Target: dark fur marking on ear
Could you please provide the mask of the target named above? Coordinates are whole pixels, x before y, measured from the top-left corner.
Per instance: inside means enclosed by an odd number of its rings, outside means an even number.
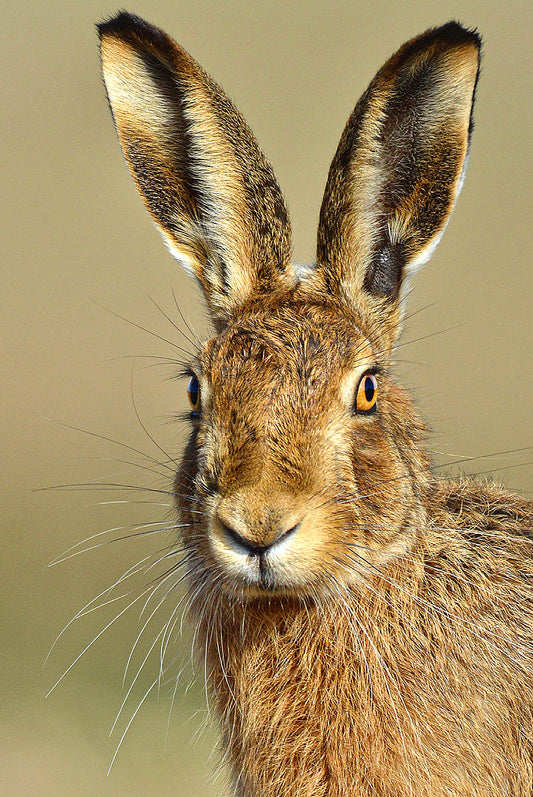
[[[423,150],[424,143],[421,139],[419,111],[421,104],[421,97],[429,92],[436,79],[433,64],[425,64],[419,72],[402,79],[401,72],[397,81],[397,89],[386,105],[383,111],[384,122],[378,138],[381,146],[382,156],[388,171],[396,179],[390,179],[380,197],[381,206],[385,212],[390,213],[407,197],[413,192],[419,180],[424,165]]]
[[[119,38],[128,43],[136,53],[145,55],[151,50],[154,54],[154,58],[160,61],[162,55],[166,62],[165,66],[171,71],[174,60],[174,52],[167,36],[162,30],[136,15],[122,10],[116,17],[111,18],[96,26],[101,38],[107,35]]]
[[[204,292],[215,324],[222,324],[250,295],[267,293],[294,283],[295,276],[291,267],[291,231],[287,209],[272,169],[243,118],[225,93],[190,55],[163,31],[132,14],[123,12],[97,26],[101,39],[103,72],[111,108],[127,163],[148,209],[177,259],[196,276]]]
[[[374,295],[396,299],[399,293],[402,277],[402,271],[405,260],[405,246],[401,244],[394,244],[389,242],[379,250],[374,260],[367,270],[364,280],[364,289]]]
[[[127,142],[128,152],[131,158],[136,159],[139,169],[139,178],[146,177],[142,182],[142,187],[154,210],[158,213],[160,222],[170,227],[177,208],[198,219],[198,206],[201,199],[183,154],[191,145],[191,140],[188,123],[183,112],[183,105],[176,90],[176,77],[160,60],[145,53],[138,55],[143,61],[146,71],[152,78],[167,101],[168,107],[172,112],[174,124],[171,133],[167,138],[168,149],[165,153],[165,160],[161,164],[161,171],[166,170],[168,177],[163,185],[158,184],[151,172],[158,167],[153,145],[143,153],[143,140],[130,135]],[[179,192],[171,186],[176,179],[179,181]],[[143,168],[143,162],[149,165],[148,169]]]

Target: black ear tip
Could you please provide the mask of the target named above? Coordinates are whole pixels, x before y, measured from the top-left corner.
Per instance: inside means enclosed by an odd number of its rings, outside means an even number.
[[[482,44],[482,38],[476,28],[468,28],[464,26],[459,22],[455,20],[451,21],[438,28],[436,28],[432,31],[428,31],[428,33],[433,33],[443,42],[450,45],[459,45],[469,43],[473,44],[479,50]]]
[[[432,28],[427,30],[401,47],[397,54],[401,61],[417,60],[427,52],[431,52],[438,57],[443,55],[447,52],[466,46],[474,47],[479,62],[482,39],[477,30],[467,28],[455,20],[452,20],[439,27]]]
[[[116,35],[118,36],[140,31],[152,27],[144,19],[132,13],[122,10],[115,15],[107,18],[101,22],[96,24],[97,31],[101,38],[107,35]]]

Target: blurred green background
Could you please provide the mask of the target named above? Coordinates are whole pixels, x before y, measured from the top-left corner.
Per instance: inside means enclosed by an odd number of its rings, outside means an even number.
[[[133,720],[110,773],[105,775],[123,732],[160,668],[157,643],[133,688],[112,738],[107,736],[130,683],[177,601],[171,598],[155,614],[136,645],[125,690],[121,680],[131,647],[156,602],[148,605],[140,622],[141,600],[96,640],[45,701],[44,695],[90,641],[128,603],[118,601],[78,619],[63,635],[43,670],[43,661],[56,635],[77,611],[143,557],[156,554],[170,539],[165,531],[101,546],[49,569],[46,565],[71,545],[111,527],[117,530],[86,545],[131,533],[142,523],[170,524],[168,468],[148,469],[165,457],[149,435],[172,457],[180,453],[184,431],[173,417],[184,408],[185,385],[169,378],[176,368],[152,357],[180,357],[171,344],[189,346],[155,304],[182,326],[173,296],[201,334],[208,329],[199,296],[166,251],[141,204],[123,162],[101,84],[94,23],[117,8],[92,0],[57,3],[7,1],[2,13],[2,237],[3,255],[1,437],[3,469],[1,555],[0,795],[228,795],[224,772],[217,775],[216,730],[208,719],[200,664],[193,675],[188,628],[169,649],[169,682],[149,694]],[[405,39],[453,17],[479,29],[485,37],[483,72],[478,95],[475,135],[466,184],[448,229],[431,263],[417,278],[409,310],[420,311],[407,322],[399,370],[434,428],[430,444],[441,464],[466,456],[480,458],[463,464],[463,470],[486,472],[530,496],[533,481],[532,450],[499,453],[531,446],[531,306],[533,293],[531,225],[532,3],[460,2],[240,2],[141,0],[128,7],[171,33],[217,78],[245,115],[274,166],[292,212],[296,261],[313,259],[316,221],[328,167],[348,114],[378,67]],[[162,493],[105,488],[39,491],[55,485],[99,482],[144,486]],[[139,573],[122,593],[148,582],[153,573]],[[168,725],[174,675],[183,669]],[[111,313],[122,315],[172,343],[139,330]]]

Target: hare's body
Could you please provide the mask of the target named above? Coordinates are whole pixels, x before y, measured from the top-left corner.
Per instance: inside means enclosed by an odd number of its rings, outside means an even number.
[[[435,479],[420,443],[424,432],[405,393],[382,375],[380,398],[384,429],[366,423],[357,433],[358,462],[367,464],[355,473],[349,466],[354,438],[343,440],[338,408],[327,405],[334,378],[341,382],[352,351],[363,357],[364,343],[356,331],[365,325],[360,317],[347,322],[332,306],[312,303],[294,293],[246,309],[206,350],[204,363],[215,395],[222,386],[239,400],[216,435],[224,458],[211,463],[221,493],[238,480],[248,509],[259,529],[280,483],[292,496],[298,514],[302,495],[307,516],[316,516],[301,558],[293,551],[291,577],[295,582],[303,569],[311,596],[304,599],[281,586],[266,599],[253,583],[248,588],[253,597],[245,602],[239,589],[220,593],[220,568],[209,582],[203,568],[192,573],[193,615],[214,698],[224,729],[225,745],[241,794],[247,797],[355,796],[408,797],[530,795],[533,788],[533,509],[529,502],[491,486],[469,481],[459,483]],[[210,506],[212,489],[200,488],[198,501],[179,500],[188,546],[210,556],[207,539],[196,540],[198,506]],[[184,457],[176,488],[177,496],[187,496],[201,466],[198,450],[215,454],[212,442],[193,440]],[[287,396],[285,387],[295,373],[306,374],[306,387]],[[291,460],[286,463],[282,455],[290,435]],[[297,328],[303,345],[293,346],[292,329]],[[247,390],[247,382],[262,385],[261,392]],[[308,572],[310,558],[319,574]]]
[[[409,797],[501,797],[529,797],[533,789],[532,755],[533,747],[533,676],[531,646],[533,631],[531,540],[521,538],[521,527],[532,527],[532,507],[499,489],[471,483],[433,482],[426,502],[434,521],[420,530],[411,553],[378,574],[369,569],[366,589],[344,589],[318,606],[288,599],[266,605],[261,603],[201,606],[203,643],[207,645],[214,695],[223,723],[226,749],[237,776],[237,793],[251,797],[326,797]]]
[[[144,200],[174,254],[200,281],[217,331],[190,365],[191,435],[175,484],[189,569],[191,610],[238,795],[247,797],[530,797],[533,787],[533,615],[532,504],[492,486],[436,481],[423,445],[424,427],[390,373],[408,276],[429,256],[441,235],[462,183],[472,127],[472,110],[479,63],[479,37],[453,22],[406,43],[380,70],[350,117],[331,167],[320,215],[316,265],[300,278],[290,263],[290,227],[284,201],[271,169],[237,110],[195,61],[160,30],[123,13],[101,27],[104,78],[124,154]]]

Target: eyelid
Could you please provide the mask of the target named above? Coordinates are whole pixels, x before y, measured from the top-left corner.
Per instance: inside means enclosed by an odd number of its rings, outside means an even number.
[[[376,365],[369,366],[366,370],[362,372],[359,378],[358,383],[367,375],[372,375],[377,376],[383,374],[384,370],[382,366],[376,364]]]
[[[202,372],[200,368],[195,368],[191,365],[185,365],[177,372],[177,377],[181,379],[189,379],[193,377],[197,378],[200,384],[202,380]]]

